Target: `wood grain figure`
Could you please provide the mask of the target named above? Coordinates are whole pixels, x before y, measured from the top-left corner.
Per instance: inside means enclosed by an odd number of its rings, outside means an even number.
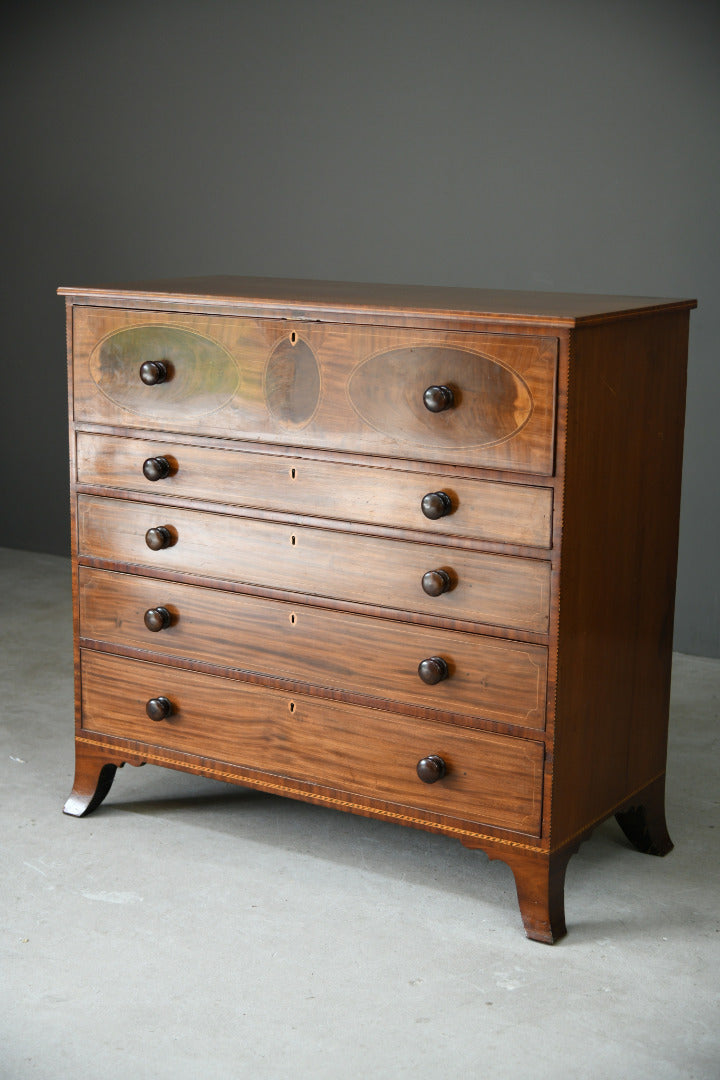
[[[614,815],[629,844],[648,854],[665,855],[672,847],[665,818],[664,793],[689,313],[695,301],[219,277],[59,290],[67,302],[76,692],[76,774],[66,813],[87,816],[108,797],[118,766],[149,762],[446,835],[511,866],[526,935],[550,944],[566,934],[565,877],[568,860],[599,823]]]

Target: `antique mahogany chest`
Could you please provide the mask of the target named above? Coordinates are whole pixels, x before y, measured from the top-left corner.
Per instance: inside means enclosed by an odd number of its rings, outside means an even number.
[[[644,852],[667,853],[664,787],[689,312],[695,302],[221,277],[66,289],[69,364],[76,690],[76,775],[66,812],[88,814],[106,797],[118,765],[150,762],[445,834],[511,865],[527,935],[549,943],[564,934],[564,879],[567,860],[596,825],[614,813],[631,842]]]

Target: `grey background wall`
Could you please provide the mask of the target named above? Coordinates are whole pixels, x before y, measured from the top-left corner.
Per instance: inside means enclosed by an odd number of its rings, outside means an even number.
[[[720,7],[705,0],[370,0],[355,4],[337,0],[132,0],[110,5],[68,1],[62,5],[15,5],[2,44],[2,338],[0,546],[64,553],[68,550],[63,307],[55,287],[152,276],[231,273],[698,297],[692,328],[675,647],[720,656],[720,534],[719,311],[720,259]]]

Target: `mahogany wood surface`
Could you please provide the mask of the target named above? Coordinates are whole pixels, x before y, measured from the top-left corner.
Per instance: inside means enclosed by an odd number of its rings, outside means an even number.
[[[88,814],[107,796],[118,765],[150,761],[451,835],[511,865],[527,935],[551,943],[565,934],[564,885],[567,860],[598,823],[612,814],[637,850],[662,855],[672,849],[664,814],[664,784],[689,311],[695,301],[217,278],[59,291],[67,297],[76,673],[76,777],[66,812]]]
[[[99,435],[80,431],[77,436],[78,483],[152,494],[152,498],[193,498],[266,509],[406,529],[422,530],[430,537],[458,536],[542,548],[549,548],[553,493],[551,488],[465,479],[427,467],[422,473],[338,463],[287,455],[241,451],[224,446],[204,446]],[[421,503],[425,495],[436,490],[445,491],[453,503],[449,515],[433,520],[422,514]],[[168,476],[150,482],[143,472],[144,462],[163,456],[171,464]]]
[[[128,649],[151,651],[168,659],[186,659],[272,678],[330,688],[337,692],[398,701],[419,709],[461,714],[468,719],[488,719],[531,728],[544,728],[547,649],[540,646],[439,629],[400,624],[357,615],[136,576],[80,567],[80,632],[83,639]],[[443,683],[428,688],[418,675],[418,664],[440,652],[450,671]],[[145,614],[159,605],[168,612],[170,623],[164,630],[147,629]]]
[[[307,279],[280,279],[218,275],[213,277],[161,279],[90,287],[61,287],[58,292],[72,300],[100,303],[110,302],[131,308],[149,301],[160,306],[198,304],[207,309],[215,301],[226,301],[233,311],[256,313],[258,309],[285,314],[300,313],[326,319],[345,319],[354,312],[375,319],[393,315],[404,321],[430,319],[437,322],[450,316],[471,320],[503,320],[514,324],[539,323],[550,326],[571,326],[635,314],[650,315],[659,309],[696,307],[696,300],[573,293],[553,293],[440,286],[358,283]]]
[[[526,934],[532,940],[551,945],[566,935],[564,893],[565,876],[569,859],[577,848],[571,847],[548,854],[529,853],[519,848],[511,850],[506,859],[513,871],[520,910]]]
[[[305,697],[182,670],[95,652],[82,653],[83,731],[135,740],[140,744],[204,756],[299,781],[311,781],[351,794],[403,805],[407,814],[424,811],[537,836],[540,826],[543,748],[539,743],[480,732],[461,731],[450,725],[386,715],[381,711]],[[443,782],[429,786],[418,780],[417,762],[431,753],[441,755],[448,769]],[[154,722],[146,714],[147,701],[162,695],[170,700],[173,712],[166,721]]]
[[[685,391],[684,357],[688,334],[688,314],[681,312],[575,332],[569,393],[559,619],[559,665],[556,716],[555,778],[552,805],[552,843],[560,845],[587,824],[608,815],[625,794],[642,789],[665,771],[670,682]]]
[[[553,466],[554,399],[557,343],[555,338],[451,333],[370,326],[319,324],[293,326],[281,320],[116,311],[111,309],[77,308],[73,318],[75,379],[74,419],[139,428],[149,427],[310,447],[324,447],[399,458],[409,457],[550,474]],[[456,405],[438,414],[428,411],[422,399],[428,385],[450,382]],[[156,385],[145,385],[139,374],[143,355],[167,365],[168,377]]]
[[[550,564],[546,561],[513,558],[363,535],[343,535],[341,539],[332,531],[119,500],[80,495],[78,499],[78,554],[129,565],[156,566],[223,579],[380,606],[391,606],[436,616],[545,633],[548,625]],[[422,589],[423,574],[434,568],[447,569],[455,583],[451,590],[435,598]],[[147,546],[146,533],[156,527],[169,529],[171,544],[156,551]]]
[[[76,767],[72,791],[64,806],[64,813],[74,816],[83,816],[90,813],[100,805],[111,788],[118,766],[121,762],[108,760],[113,755],[106,750],[95,747],[86,747],[79,744],[76,747]]]
[[[665,779],[664,775],[633,796],[626,806],[616,812],[615,817],[630,843],[640,852],[660,856],[668,854],[674,848],[668,832],[665,814]]]

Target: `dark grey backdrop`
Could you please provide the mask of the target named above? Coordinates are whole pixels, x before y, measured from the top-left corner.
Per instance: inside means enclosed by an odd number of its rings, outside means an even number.
[[[718,342],[720,146],[720,8],[707,0],[390,0],[292,0],[131,0],[106,4],[68,1],[60,5],[18,4],[4,30],[0,74],[2,85],[2,467],[0,545],[64,554],[68,549],[63,309],[54,292],[58,284],[85,284],[157,275],[232,273],[698,297],[701,308],[693,315],[675,647],[688,652],[720,656]]]

